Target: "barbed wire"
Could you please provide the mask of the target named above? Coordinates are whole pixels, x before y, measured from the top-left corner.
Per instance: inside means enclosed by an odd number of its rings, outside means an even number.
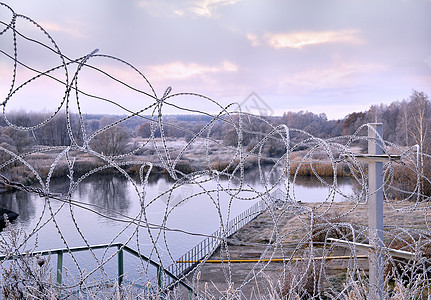
[[[43,240],[46,224],[53,224],[62,246],[72,259],[71,263],[77,270],[68,283],[53,286],[61,289],[62,296],[78,288],[83,292],[95,274],[113,283],[108,266],[127,245],[148,258],[139,260],[139,273],[130,286],[138,282],[159,282],[159,290],[142,287],[139,294],[148,297],[152,292],[163,293],[180,282],[191,286],[196,298],[246,298],[252,295],[262,298],[299,298],[364,299],[369,297],[369,265],[363,257],[373,251],[381,253],[383,258],[384,284],[381,293],[386,299],[429,298],[430,249],[429,198],[422,186],[430,183],[419,161],[431,158],[416,147],[403,147],[384,140],[373,124],[364,124],[351,135],[323,139],[282,124],[272,124],[270,118],[250,114],[242,111],[238,102],[223,106],[209,97],[194,93],[173,93],[169,86],[160,98],[147,77],[136,67],[122,59],[94,51],[75,59],[67,57],[49,33],[29,17],[14,12],[10,6],[0,2],[0,8],[11,20],[0,20],[2,45],[12,45],[11,51],[0,49],[2,58],[12,63],[10,86],[1,105],[6,126],[18,132],[33,132],[45,127],[64,111],[68,144],[57,146],[35,146],[27,152],[13,151],[1,143],[0,179],[1,185],[38,196],[44,207],[31,228],[25,228],[25,235],[13,234],[13,223],[1,234],[0,248],[4,257],[13,258],[17,265],[30,241]],[[58,106],[44,120],[29,124],[21,124],[8,117],[8,107],[24,89],[32,89],[29,83],[46,78],[64,87]],[[126,213],[76,198],[76,193],[88,179],[108,171],[119,175],[127,181],[140,209]],[[151,101],[139,110],[132,110],[114,100],[91,93],[80,87],[77,79],[84,70],[92,70]],[[134,117],[150,123],[150,135],[139,144],[123,153],[104,153],[93,143],[107,132],[120,127]],[[213,233],[196,228],[169,226],[171,218],[185,204],[192,201],[209,202],[206,211],[212,211],[218,220]],[[106,247],[102,255],[93,248],[92,241],[78,217],[82,210],[116,224],[118,229],[105,243],[112,246],[120,240],[123,245],[111,253]],[[383,191],[385,219],[384,246],[373,250],[363,250],[371,244],[366,209],[372,195]],[[360,160],[358,147],[369,141],[379,143],[387,159],[384,165],[383,184],[374,191],[370,190],[367,164]],[[123,111],[122,117],[90,132],[87,127],[81,96],[108,104]],[[21,39],[43,48],[61,63],[41,71],[20,59]],[[328,192],[309,202],[301,201],[297,193],[297,184],[304,171]],[[166,106],[184,113],[206,116],[207,120],[197,132],[174,122],[163,113]],[[119,63],[145,83],[146,87],[138,87],[115,76],[92,62],[98,59]],[[93,268],[72,251],[75,241],[69,240],[60,211],[68,208],[67,221],[80,237],[76,240],[90,252]],[[195,145],[201,148],[203,168],[186,172],[178,167]],[[173,233],[195,238],[199,244],[181,257],[170,237]],[[154,195],[150,192],[149,181],[157,169],[164,170],[171,182],[170,186]],[[180,97],[192,98],[217,108],[216,114],[180,106]],[[235,136],[235,146],[228,146],[213,134],[220,123]],[[165,128],[175,128],[192,136],[181,146],[167,136]],[[19,30],[21,21],[41,32],[47,41],[35,39]],[[14,168],[34,179],[32,186],[16,180],[11,172]],[[76,171],[76,160],[83,156],[90,157],[90,167],[83,172]],[[16,287],[17,277],[2,277],[3,293]],[[68,183],[67,190],[59,193],[51,186],[55,176]],[[341,174],[350,178],[354,187],[351,193],[345,192],[340,183]],[[215,257],[219,260],[218,275],[224,277],[224,282],[215,284],[213,261]],[[265,151],[270,143],[282,151],[281,155],[269,157]],[[40,154],[49,155],[52,161],[43,169],[36,158]],[[232,208],[239,203],[248,203],[252,208],[240,214]],[[24,69],[34,74],[19,84],[16,79]],[[255,260],[242,259],[241,254],[251,252],[258,256]],[[253,137],[255,143],[249,148],[245,142],[245,135]],[[258,178],[258,185],[249,181],[250,169]],[[1,267],[4,274],[12,273],[4,259]],[[150,149],[157,155],[150,158],[139,154]],[[365,130],[375,131],[376,139],[362,135]],[[222,150],[224,162],[212,152],[214,148]],[[249,125],[255,122],[268,130],[254,130]],[[130,166],[137,168],[138,178],[130,174]],[[78,115],[78,132],[73,125],[74,114]],[[179,195],[181,188],[191,187],[186,194]],[[248,266],[242,277],[238,275],[244,264]],[[76,114],[71,109],[71,101],[76,101]],[[27,269],[16,267],[18,271],[28,275]],[[43,286],[47,278],[35,278]],[[159,206],[164,203],[161,209],[155,212],[152,206]],[[154,213],[158,215],[158,222],[152,221]],[[155,271],[154,264],[159,265],[161,270]],[[55,74],[62,69],[62,78]]]

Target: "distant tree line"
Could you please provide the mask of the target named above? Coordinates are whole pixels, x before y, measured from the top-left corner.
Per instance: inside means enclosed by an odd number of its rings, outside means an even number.
[[[307,111],[293,112],[287,112],[280,116],[268,116],[256,118],[251,116],[243,116],[240,120],[238,115],[227,116],[211,122],[212,118],[208,116],[196,115],[164,115],[161,127],[156,117],[146,116],[136,116],[118,124],[96,135],[90,145],[95,150],[108,155],[117,155],[125,152],[131,137],[160,137],[162,129],[165,136],[171,138],[180,138],[188,141],[199,132],[202,137],[208,136],[213,139],[222,140],[225,145],[234,146],[238,143],[238,130],[241,122],[243,127],[242,138],[242,144],[249,150],[253,149],[263,137],[271,131],[274,126],[284,124],[289,127],[305,131],[314,136],[321,138],[326,138],[353,134],[357,128],[366,123],[375,122],[383,123],[384,139],[402,146],[419,145],[421,152],[431,153],[431,140],[429,136],[431,128],[431,106],[429,96],[422,92],[413,91],[409,98],[401,101],[395,101],[388,105],[383,104],[371,106],[368,111],[354,112],[339,120],[329,120],[325,114],[316,114]],[[4,118],[0,119],[0,145],[16,153],[23,153],[35,145],[57,146],[70,144],[70,138],[68,133],[66,115],[61,112],[49,121],[50,114],[44,113],[28,113],[21,111],[6,114],[8,121],[19,127],[30,127],[48,120],[44,126],[30,131],[25,131],[8,127]],[[88,136],[126,116],[83,115],[82,122],[77,114],[70,116],[70,126],[75,142],[81,144],[83,139],[81,127],[85,127]],[[269,139],[264,150],[269,156],[277,156],[283,153],[283,146],[274,139]],[[291,138],[294,142],[301,138],[301,133],[292,133]]]
[[[351,135],[362,125],[366,123],[383,123],[383,136],[385,140],[401,146],[409,146],[418,145],[422,153],[431,153],[431,140],[429,136],[431,128],[431,104],[429,96],[422,92],[419,92],[414,90],[408,99],[393,102],[389,105],[383,104],[371,106],[367,111],[351,113],[342,119],[336,120],[328,120],[325,114],[315,114],[311,112],[304,111],[296,112],[286,112],[280,117],[265,117],[266,120],[274,126],[284,124],[291,128],[302,130],[316,137],[323,138],[335,137],[345,135]],[[271,127],[256,119],[244,118],[244,128],[248,130],[268,133]],[[237,137],[232,129],[223,136],[226,144],[234,145]],[[255,142],[252,138],[247,138],[245,133],[243,139],[244,145]],[[301,135],[293,133],[290,138],[294,140]]]

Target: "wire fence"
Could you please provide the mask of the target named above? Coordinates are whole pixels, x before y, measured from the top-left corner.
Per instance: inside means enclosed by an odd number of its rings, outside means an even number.
[[[159,97],[151,83],[139,69],[122,59],[94,51],[79,58],[69,58],[47,31],[31,18],[17,13],[7,4],[0,2],[0,64],[7,66],[8,89],[2,97],[3,121],[0,148],[0,181],[4,188],[20,191],[40,204],[27,223],[13,222],[2,231],[0,240],[2,293],[4,297],[63,297],[74,295],[84,298],[131,297],[149,299],[153,296],[182,299],[180,283],[194,290],[187,297],[205,298],[314,299],[426,299],[430,297],[431,246],[429,220],[429,180],[425,175],[430,155],[420,152],[417,146],[400,146],[386,141],[375,124],[363,124],[351,135],[323,139],[282,124],[271,124],[270,118],[244,113],[236,103],[224,106],[206,96],[193,93],[173,93],[170,87]],[[41,90],[36,83],[48,82],[60,103],[39,119],[17,118],[7,108],[16,102],[32,101],[28,97]],[[121,250],[100,254],[91,247],[104,231],[113,233],[99,245],[122,245],[146,258],[134,263],[135,273],[122,282],[108,270],[109,261],[118,259]],[[78,196],[88,190],[100,188],[100,184],[82,188],[99,174],[122,177],[130,193],[125,197],[133,209],[124,209],[117,197],[119,180],[96,193],[105,197],[113,190],[113,202],[106,206]],[[83,79],[86,72],[100,76],[135,94],[143,108],[133,109],[126,103],[92,92]],[[36,255],[39,245],[53,236],[56,242],[49,249],[63,249],[71,256],[60,284],[54,280],[48,263]],[[86,110],[88,103],[107,105],[122,111],[121,117],[91,129]],[[135,119],[149,124],[149,136],[135,143],[125,142],[123,147],[112,147],[123,138],[125,125]],[[206,122],[196,130],[171,120],[164,112],[167,107],[181,114],[200,115]],[[34,66],[20,57],[32,47],[53,58],[54,64]],[[47,127],[64,135],[56,146],[30,144],[29,140],[41,141]],[[321,188],[317,194],[305,197],[300,190],[309,183],[300,181],[304,176]],[[157,189],[152,176],[169,178],[168,189]],[[193,110],[193,101],[205,102],[215,113]],[[88,249],[89,257],[85,262],[74,252],[75,246]],[[371,175],[371,164],[380,166],[381,183],[374,185],[376,175]],[[121,72],[111,72],[110,64],[124,68],[130,81],[120,79]],[[367,143],[376,145],[382,152],[361,154]],[[175,130],[187,136],[182,143],[166,134]],[[369,222],[370,209],[377,200],[376,220]],[[190,219],[207,212],[199,224],[190,227]],[[207,219],[217,220],[212,229],[203,228]],[[347,193],[343,185],[343,177],[349,178],[351,188]],[[177,247],[189,239],[195,243],[183,249]],[[174,215],[190,216],[179,224]],[[94,275],[109,284],[94,284]],[[55,178],[61,178],[61,192],[55,186]],[[208,263],[209,259],[221,261],[218,267]],[[230,137],[229,143],[223,142],[219,136]],[[200,167],[189,166],[184,162],[195,162]]]

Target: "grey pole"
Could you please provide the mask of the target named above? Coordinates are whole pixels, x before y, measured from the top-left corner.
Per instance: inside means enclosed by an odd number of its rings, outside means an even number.
[[[370,160],[368,164],[369,203],[368,201],[369,219],[369,244],[373,246],[374,251],[370,252],[369,259],[369,299],[383,299],[384,286],[383,269],[383,258],[382,247],[384,247],[383,238],[383,163],[380,161],[374,161]],[[382,155],[383,151],[381,141],[383,132],[381,123],[374,123],[368,129],[368,155]]]

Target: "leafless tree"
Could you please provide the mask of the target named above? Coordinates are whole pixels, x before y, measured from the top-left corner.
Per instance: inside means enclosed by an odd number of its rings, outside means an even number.
[[[409,136],[414,143],[418,145],[420,154],[419,157],[419,163],[420,173],[426,176],[428,172],[425,168],[425,157],[424,153],[429,153],[430,148],[431,144],[429,141],[429,131],[431,128],[431,105],[430,101],[428,97],[425,93],[416,91],[414,90],[412,95],[410,97],[410,101],[407,108],[408,112],[408,130]],[[421,187],[422,192],[424,192],[424,185],[422,182]]]
[[[147,138],[151,136],[151,127],[150,122],[144,122],[146,123],[142,123],[141,125],[137,127],[136,132],[138,136],[142,137]]]
[[[101,153],[105,155],[114,156],[122,154],[126,152],[130,139],[130,135],[126,128],[123,127],[119,124],[109,128],[109,125],[115,122],[115,118],[106,116],[100,120],[101,127],[106,129],[102,131],[94,137],[90,143],[90,147],[94,150]]]
[[[413,93],[410,97],[410,102],[408,108],[408,119],[409,117],[408,128],[409,135],[415,143],[419,145],[420,151],[421,153],[428,152],[429,149],[427,141],[429,135],[431,111],[431,104],[429,99],[427,95],[422,92],[413,91]]]

